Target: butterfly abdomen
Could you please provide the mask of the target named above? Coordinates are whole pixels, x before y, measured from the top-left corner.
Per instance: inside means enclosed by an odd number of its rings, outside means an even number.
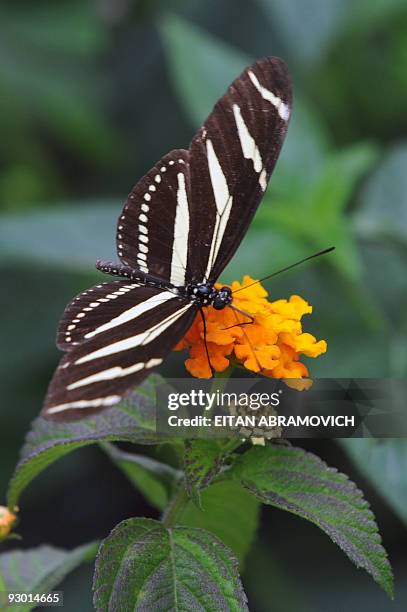
[[[96,261],[96,268],[105,273],[114,276],[130,280],[137,283],[141,286],[149,286],[164,289],[171,289],[173,288],[176,293],[176,288],[170,283],[153,275],[148,274],[143,272],[139,269],[123,264],[101,260]]]

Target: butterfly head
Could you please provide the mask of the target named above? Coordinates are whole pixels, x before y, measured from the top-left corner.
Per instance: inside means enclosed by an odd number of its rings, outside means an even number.
[[[192,302],[201,307],[211,305],[217,310],[221,310],[222,309],[231,303],[232,299],[231,289],[228,287],[223,287],[219,290],[214,287],[211,283],[204,283],[200,284],[192,284],[186,287],[186,292]]]
[[[216,291],[216,295],[214,297],[212,301],[212,305],[216,310],[220,310],[224,308],[232,302],[232,293],[230,287],[225,286],[220,289]]]

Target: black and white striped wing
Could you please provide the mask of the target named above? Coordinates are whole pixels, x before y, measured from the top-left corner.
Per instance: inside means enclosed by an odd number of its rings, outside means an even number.
[[[162,158],[135,186],[130,193],[118,221],[116,239],[118,255],[123,263],[160,278],[175,286],[182,286],[187,282],[185,277],[187,261],[188,233],[191,222],[189,208],[190,197],[189,188],[189,152],[182,149],[172,151]]]
[[[215,281],[230,260],[240,243],[264,194],[286,134],[292,104],[291,81],[285,64],[277,58],[264,58],[249,67],[231,85],[224,96],[218,101],[209,117],[193,139],[189,152],[189,165],[191,186],[189,238],[187,276],[197,276],[197,271],[206,280]]]
[[[263,195],[274,167],[286,133],[291,107],[291,82],[285,63],[276,58],[264,58],[249,67],[231,85],[194,138],[188,150],[175,150],[166,155],[139,181],[130,194],[118,222],[117,237],[118,254],[123,262],[141,270],[160,277],[176,286],[183,286],[191,282],[215,281],[239,245]]]
[[[238,247],[264,193],[282,145],[287,128],[291,106],[291,84],[285,64],[277,58],[264,58],[246,69],[221,98],[187,150],[175,150],[166,155],[132,190],[120,216],[117,228],[117,251],[122,262],[141,272],[135,275],[140,284],[123,281],[102,284],[80,295],[66,309],[58,331],[58,346],[67,352],[51,381],[43,412],[46,416],[66,420],[94,412],[113,404],[157,366],[187,330],[196,314],[196,308],[182,296],[184,287],[192,282],[215,281]],[[167,289],[141,286],[145,273],[150,275],[145,281]],[[177,296],[174,286],[181,288]]]
[[[97,412],[118,402],[128,390],[138,384],[155,368],[160,365],[163,359],[189,328],[196,312],[195,308],[169,291],[152,287],[143,287],[135,284],[118,281],[97,286],[78,296],[66,309],[58,331],[58,345],[67,352],[57,369],[49,387],[42,414],[48,418],[67,420],[75,419]]]

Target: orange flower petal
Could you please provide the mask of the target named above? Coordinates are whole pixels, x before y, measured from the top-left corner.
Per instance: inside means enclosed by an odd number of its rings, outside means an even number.
[[[327,351],[327,343],[323,340],[317,341],[313,335],[302,331],[301,319],[304,315],[312,313],[312,306],[298,295],[292,295],[288,300],[282,299],[271,302],[267,299],[268,294],[261,284],[246,275],[241,283],[234,281],[231,286],[234,306],[247,315],[239,313],[229,308],[218,311],[210,306],[204,308],[207,332],[206,336],[211,364],[215,370],[221,372],[229,366],[229,358],[233,353],[238,363],[250,370],[275,378],[304,379],[309,376],[307,367],[299,361],[301,355],[316,357]],[[187,370],[195,377],[210,378],[212,374],[204,345],[204,326],[199,313],[184,338],[177,344],[174,350],[189,349],[189,357],[185,363]],[[304,388],[311,382],[303,380],[300,384]],[[218,289],[223,285],[217,284]]]
[[[190,356],[185,362],[186,369],[194,376],[200,378],[212,378],[212,372],[210,368],[204,344],[203,343],[192,346],[190,350]],[[215,371],[220,372],[224,371],[229,365],[229,360],[225,357],[231,354],[233,348],[233,344],[218,346],[213,343],[208,343],[208,348],[211,364]]]

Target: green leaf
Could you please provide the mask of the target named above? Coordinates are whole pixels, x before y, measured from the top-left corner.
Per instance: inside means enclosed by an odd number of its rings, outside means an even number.
[[[365,569],[392,598],[393,592],[393,576],[386,552],[381,544],[381,540],[374,517],[362,494],[348,477],[327,466],[324,462],[314,455],[297,448],[269,446],[264,448],[254,448],[243,455],[233,468],[233,475],[262,502],[293,513],[312,522],[322,529],[348,556],[357,566]]]
[[[168,465],[146,456],[134,454],[122,451],[112,444],[104,443],[101,446],[117,466],[123,471],[130,481],[137,489],[141,491],[151,505],[162,511],[167,504],[182,473]]]
[[[28,5],[25,14],[25,19],[21,20],[21,15],[16,6],[3,6],[1,10],[2,23],[7,30],[7,41],[24,39],[25,44],[36,50],[40,49],[46,53],[52,53],[53,58],[56,54],[66,54],[70,57],[78,57],[82,59],[94,56],[94,52],[103,51],[108,40],[107,31],[101,19],[95,19],[94,11],[85,3],[75,1],[68,4],[51,5]],[[58,37],[55,36],[55,27],[58,27]]]
[[[298,185],[292,184],[291,189],[281,197],[275,197],[269,192],[266,196],[266,202],[270,201],[270,206],[263,206],[259,214],[260,221],[281,229],[292,237],[297,237],[317,250],[327,246],[327,240],[337,248],[336,253],[326,261],[332,264],[347,278],[357,282],[362,272],[355,241],[349,222],[344,213],[357,184],[377,158],[377,150],[370,144],[359,144],[325,156],[325,161],[318,167],[318,173],[312,180],[304,178]]]
[[[0,255],[3,262],[9,259],[27,260],[37,262],[46,263],[51,266],[75,268],[87,266],[94,266],[96,260],[102,256],[107,259],[114,257],[114,242],[112,238],[112,228],[116,224],[116,220],[120,210],[120,204],[115,205],[112,201],[100,204],[85,202],[78,206],[55,205],[54,209],[16,214],[2,215],[0,225]],[[98,221],[98,232],[93,231],[96,217]]]
[[[337,35],[343,31],[347,14],[347,0],[309,0],[305,3],[301,0],[292,0],[288,2],[270,2],[270,0],[258,0],[270,22],[271,26],[277,30],[279,35],[286,44],[287,53],[302,66],[309,67],[321,62],[326,56],[330,47],[335,40]],[[296,44],[291,44],[294,39]]]
[[[97,543],[90,543],[69,551],[60,549],[50,546],[43,546],[33,549],[11,551],[0,555],[0,572],[3,576],[7,590],[28,593],[48,593],[61,583],[65,576],[82,563],[92,561],[97,551]],[[18,604],[6,607],[7,611],[20,612],[25,612],[38,606],[35,604]]]
[[[346,439],[340,440],[340,444],[346,451],[362,474],[367,477],[371,484],[382,496],[385,501],[391,506],[401,519],[407,524],[407,476],[406,472],[407,458],[407,441],[403,439],[379,439],[366,438],[364,439]]]
[[[172,14],[168,14],[160,20],[160,29],[169,63],[170,73],[186,112],[195,126],[201,125],[212,109],[218,98],[223,95],[227,86],[236,78],[251,61],[250,57],[237,50],[190,23]],[[187,48],[189,53],[184,53]]]
[[[316,213],[321,215],[324,220],[335,216],[346,209],[355,188],[361,179],[378,159],[378,149],[371,143],[358,143],[335,152],[328,156],[325,166],[315,186],[314,194],[308,196],[308,206],[314,209]]]
[[[166,441],[155,432],[155,405],[154,401],[155,385],[162,379],[157,375],[152,375],[129,396],[113,407],[95,416],[77,422],[67,423],[60,423],[46,420],[41,417],[35,420],[22,450],[21,457],[9,486],[8,495],[8,504],[12,508],[18,504],[19,497],[29,483],[50,464],[72,451],[88,445],[100,442],[124,441],[142,444],[153,444]]]
[[[383,238],[399,240],[403,245],[407,245],[407,176],[405,170],[407,162],[407,143],[403,143],[389,151],[367,183],[360,197],[360,204],[354,218],[356,228],[360,236],[368,238]]]
[[[323,62],[328,64],[328,69],[332,71],[336,68],[331,59],[330,50],[336,47],[345,34],[353,33],[361,38],[362,33],[375,32],[380,28],[381,32],[385,20],[394,20],[396,11],[404,8],[403,0],[360,0],[356,3],[352,0],[293,0],[289,2],[272,2],[268,0],[258,0],[259,5],[263,8],[265,16],[269,18],[270,25],[284,44],[285,51],[301,68],[303,74],[306,69],[313,70]],[[327,57],[332,61],[327,63]],[[291,44],[294,39],[296,44]]]
[[[330,138],[322,118],[300,95],[296,94],[294,108],[285,140],[270,185],[271,193],[280,196],[295,192],[301,194],[305,187],[317,180],[329,150]]]
[[[102,544],[97,557],[94,581],[94,605],[97,610],[200,610],[204,611],[225,610],[236,611],[247,610],[246,599],[237,571],[237,562],[232,553],[217,538],[203,530],[183,527],[168,529],[158,522],[150,519],[129,519],[119,524]]]
[[[187,492],[195,503],[200,507],[200,490],[208,486],[212,480],[219,472],[223,463],[223,455],[222,450],[216,441],[200,439],[185,441],[184,467]]]
[[[47,132],[75,150],[76,156],[81,155],[93,162],[98,161],[111,165],[112,151],[117,143],[103,107],[103,83],[95,64],[108,39],[108,32],[102,21],[95,18],[94,11],[84,3],[72,2],[67,5],[60,3],[56,6],[29,6],[23,20],[18,9],[2,8],[0,17],[4,28],[0,51],[3,59],[0,72],[0,88],[7,93],[1,103],[2,107],[0,122],[9,130],[11,125],[19,136],[29,142],[28,149],[39,147],[34,140],[30,143],[30,132],[36,132],[38,125],[46,126]],[[45,157],[49,154],[40,144],[39,149]],[[55,162],[50,151],[49,165]],[[55,37],[56,30],[62,35]],[[30,99],[29,106],[23,102]]]
[[[403,0],[376,0],[372,4],[371,0],[361,0],[356,4],[351,0],[347,0],[348,6],[348,16],[346,24],[346,30],[357,36],[360,41],[366,41],[365,34],[374,33],[379,30],[383,31],[383,25],[387,22],[393,23],[403,14],[405,7]],[[391,36],[393,33],[393,29],[391,29]],[[400,13],[399,17],[396,12]]]
[[[243,565],[244,559],[254,540],[258,524],[260,509],[260,503],[237,483],[230,481],[222,481],[211,485],[201,492],[201,510],[191,500],[180,513],[177,520],[179,524],[206,529],[221,539],[227,546],[231,548],[238,558],[241,568]]]

